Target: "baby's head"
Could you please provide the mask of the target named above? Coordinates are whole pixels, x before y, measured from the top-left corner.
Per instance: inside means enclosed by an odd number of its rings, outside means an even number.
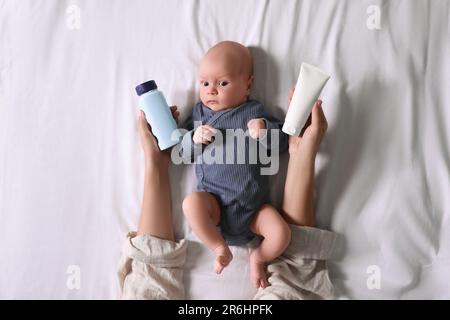
[[[217,44],[208,50],[201,62],[200,67],[200,98],[203,104],[215,111],[236,107],[247,101],[249,96],[253,80],[253,75],[252,57],[249,49],[239,43],[230,41],[225,41]]]

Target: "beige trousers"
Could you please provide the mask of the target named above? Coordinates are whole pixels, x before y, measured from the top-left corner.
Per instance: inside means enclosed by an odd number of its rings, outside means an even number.
[[[292,234],[291,243],[283,254],[268,266],[269,281],[272,285],[264,289],[259,289],[254,298],[258,300],[269,299],[330,299],[334,298],[333,286],[329,278],[327,266],[327,261],[330,257],[336,241],[336,233],[315,228],[291,225]],[[183,268],[186,259],[187,245],[187,240],[175,242],[151,236],[136,236],[136,232],[129,232],[123,247],[118,271],[122,299],[184,299]]]

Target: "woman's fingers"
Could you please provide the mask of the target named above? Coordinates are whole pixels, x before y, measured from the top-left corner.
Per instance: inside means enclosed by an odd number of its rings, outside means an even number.
[[[141,109],[140,114],[139,123],[140,131],[143,132],[147,132],[145,131],[149,130],[149,124],[147,122],[145,115],[145,114]]]
[[[173,114],[172,112],[172,115],[178,125],[179,119],[179,115],[181,114],[177,111],[176,110]]]
[[[139,122],[140,130],[141,134],[145,134],[143,135],[150,133],[150,126],[147,121],[146,118],[145,114],[141,109],[140,113],[140,117]]]
[[[312,119],[311,123],[313,128],[315,129],[319,129],[320,127],[320,117],[319,108],[320,104],[319,100],[314,103],[312,111]]]
[[[312,126],[322,132],[326,131],[328,126],[327,121],[323,112],[322,106],[322,102],[321,100],[317,100],[313,108],[312,117]]]
[[[177,106],[173,105],[175,106],[171,106],[170,108],[172,115],[178,125],[179,116],[180,114],[178,110],[177,111]]]
[[[151,126],[148,123],[146,119],[145,113],[141,110],[140,112],[139,129],[141,137],[145,140],[149,140],[153,143],[152,144],[156,145],[156,140],[151,130]]]
[[[317,100],[314,104],[311,112],[304,126],[301,131],[299,136],[302,137],[304,133],[310,126],[312,130],[314,130],[325,132],[327,129],[327,122],[325,116],[321,107],[322,103],[322,101],[321,100]]]
[[[328,124],[322,108],[322,100],[317,100],[314,104],[310,115],[306,123],[302,129],[299,137],[289,137],[289,152],[291,156],[296,153],[300,146],[308,146],[303,151],[310,152],[316,154],[328,127]]]
[[[328,123],[324,113],[323,110],[322,105],[322,101],[320,101],[320,106],[319,110],[320,118],[322,124],[325,130],[326,131],[328,127]]]
[[[308,118],[299,135],[301,137],[302,137],[307,128],[311,125],[312,121],[311,122],[312,116],[312,111],[309,116],[308,117]]]
[[[288,95],[288,105],[290,105],[295,89],[295,86],[291,88]]]

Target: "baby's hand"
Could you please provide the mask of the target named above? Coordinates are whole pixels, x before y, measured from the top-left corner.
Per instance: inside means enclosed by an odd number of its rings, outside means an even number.
[[[203,125],[198,127],[195,131],[193,136],[193,140],[195,144],[205,144],[207,145],[212,142],[214,134],[218,131],[212,127],[208,125]]]
[[[250,136],[255,140],[263,136],[263,132],[260,130],[265,129],[266,129],[265,120],[264,122],[263,118],[257,118],[255,119],[251,119],[247,124],[247,128],[248,126]]]

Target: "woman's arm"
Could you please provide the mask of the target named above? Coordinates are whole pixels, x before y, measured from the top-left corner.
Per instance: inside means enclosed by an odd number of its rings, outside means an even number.
[[[172,216],[171,207],[170,188],[168,170],[166,166],[157,167],[147,166],[146,165],[144,183],[144,191],[139,225],[137,231],[138,235],[150,235],[158,237],[162,239],[170,240],[174,241],[174,236],[172,224]]]
[[[158,147],[157,142],[151,131],[151,129],[146,120],[143,112],[141,110],[139,121],[139,128],[140,138],[145,157],[145,168],[144,191],[140,219],[138,230],[138,235],[150,235],[169,240],[174,240],[171,205],[170,188],[169,175],[168,170],[170,158],[170,150],[161,152]],[[175,106],[171,107],[173,116],[177,120],[179,114]]]
[[[299,153],[290,155],[283,197],[282,213],[286,221],[290,224],[294,224],[304,226],[314,226],[315,222],[314,216],[315,217],[313,205],[314,177],[315,165],[314,167],[315,156],[303,155]]]
[[[317,152],[328,127],[326,119],[321,106],[322,102],[319,100],[314,103],[312,112],[299,137],[289,136],[289,153],[290,155],[283,198],[282,213],[285,219],[289,223],[304,226],[315,226],[315,214],[313,205],[314,185],[315,159]],[[291,99],[294,91],[291,89],[289,100]]]

